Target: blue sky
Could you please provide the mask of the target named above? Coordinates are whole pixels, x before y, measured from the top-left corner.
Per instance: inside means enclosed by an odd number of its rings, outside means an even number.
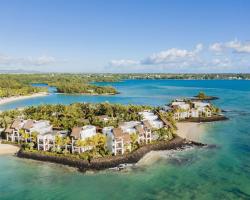
[[[250,72],[250,1],[244,0],[209,0],[205,1],[195,0],[113,0],[87,0],[40,0],[18,0],[0,0],[0,69],[18,69],[61,72],[184,72]]]

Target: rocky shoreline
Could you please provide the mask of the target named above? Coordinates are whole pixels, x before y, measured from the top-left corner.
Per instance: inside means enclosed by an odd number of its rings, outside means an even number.
[[[36,160],[49,162],[66,165],[72,167],[78,168],[80,171],[84,172],[88,170],[102,170],[116,167],[121,164],[127,163],[131,164],[136,163],[145,155],[151,151],[168,150],[179,149],[183,149],[191,146],[204,147],[208,145],[197,142],[187,140],[177,136],[172,140],[168,142],[163,141],[153,144],[145,145],[129,154],[122,155],[118,156],[113,156],[102,158],[97,159],[93,159],[89,162],[86,160],[72,158],[65,156],[55,156],[45,155],[38,152],[28,152],[21,149],[17,154],[18,157],[23,158],[32,159]]]
[[[196,123],[204,122],[208,122],[223,121],[228,120],[229,118],[223,115],[215,115],[217,116],[207,117],[191,118],[186,119],[182,120],[179,121],[182,122],[198,122]]]

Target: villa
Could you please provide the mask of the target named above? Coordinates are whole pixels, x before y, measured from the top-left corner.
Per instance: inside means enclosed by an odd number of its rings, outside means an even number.
[[[15,142],[19,142],[21,140],[21,136],[20,131],[23,127],[25,122],[23,119],[15,119],[11,125],[7,127],[8,128],[4,131],[8,134],[6,135],[7,141]]]
[[[138,133],[138,140],[139,144],[144,144],[142,143],[146,144],[151,143],[152,139],[152,128],[149,122],[150,121],[145,120],[144,122],[143,120],[143,124],[138,125],[135,127]]]
[[[190,101],[188,102],[184,100],[174,100],[170,105],[170,110],[168,111],[174,111],[174,119],[177,120],[181,120],[189,118],[197,118],[202,116],[207,117],[211,117],[212,115],[211,108],[210,110],[211,105],[210,103],[206,103],[198,101]]]
[[[93,148],[92,146],[78,147],[77,144],[77,140],[82,140],[82,141],[86,140],[86,139],[96,135],[97,134],[96,129],[96,127],[91,125],[85,125],[87,126],[79,127],[75,127],[73,128],[71,133],[70,136],[72,140],[72,153],[74,152],[78,152],[80,153],[84,152]]]
[[[107,147],[109,151],[110,151],[115,155],[119,154],[123,154],[126,152],[130,152],[131,150],[131,142],[130,135],[133,134],[138,134],[138,143],[141,144],[146,144],[151,143],[152,139],[152,128],[150,124],[147,120],[143,121],[144,122],[134,121],[124,122],[120,124],[118,128],[110,127],[105,127],[102,129],[102,133],[107,137]]]
[[[60,137],[63,138],[67,137],[68,133],[68,131],[64,131],[66,130],[62,131],[52,131],[37,135],[37,149],[39,150],[48,151],[52,149],[53,148],[59,148],[57,147],[56,146],[56,137]],[[66,144],[65,149],[69,150],[69,145]]]
[[[36,121],[34,120],[29,119],[27,120],[20,119],[16,119],[7,129],[5,132],[7,133],[7,140],[10,141],[14,142],[18,142],[21,140],[23,140],[23,137],[21,133],[21,130],[25,131],[23,132],[29,134],[29,141],[31,141],[31,134],[34,133],[42,134],[47,132],[52,131],[52,126],[51,126],[49,121],[45,120]]]
[[[163,123],[159,118],[157,115],[150,111],[145,111],[138,113],[142,116],[143,120],[149,121],[148,122],[152,128],[157,129],[159,129],[163,127]]]
[[[107,138],[107,147],[109,151],[116,155],[124,154],[126,152],[130,152],[131,150],[131,141],[129,133],[125,133],[121,128],[106,127],[104,128],[103,129],[103,134],[105,134]]]
[[[130,121],[128,122],[123,122],[119,124],[119,126],[122,130],[124,132],[131,134],[136,133],[136,129],[135,127],[140,124],[142,123],[138,121]]]
[[[211,108],[211,104],[209,103],[202,102],[198,101],[194,101],[192,102],[194,109],[198,110],[199,114],[199,116],[205,115],[203,116],[207,117],[211,117],[212,116],[212,112],[210,106]]]

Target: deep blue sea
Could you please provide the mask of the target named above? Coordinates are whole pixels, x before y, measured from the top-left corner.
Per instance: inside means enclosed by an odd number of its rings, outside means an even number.
[[[119,173],[115,172],[102,172],[95,174],[83,174],[71,169],[53,164],[21,159],[10,156],[0,156],[0,199],[88,199],[157,199],[161,200],[172,199],[205,199],[250,199],[250,81],[238,80],[126,80],[122,82],[108,83],[97,83],[101,85],[111,85],[117,88],[121,93],[114,96],[95,96],[67,95],[52,93],[48,96],[22,100],[0,105],[0,110],[5,110],[46,103],[53,104],[59,103],[68,104],[75,102],[105,102],[130,104],[164,105],[173,99],[183,97],[190,97],[196,95],[199,91],[203,91],[210,95],[218,96],[220,99],[213,102],[225,111],[230,120],[222,122],[208,123],[204,124],[205,130],[200,140],[205,143],[216,144],[218,148],[210,149],[194,149],[175,153],[169,158],[164,158],[149,166],[126,172]]]

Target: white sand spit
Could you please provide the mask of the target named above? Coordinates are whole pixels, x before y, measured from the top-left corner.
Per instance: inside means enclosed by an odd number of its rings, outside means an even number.
[[[41,93],[30,94],[32,95],[21,96],[17,96],[2,98],[0,98],[0,104],[3,104],[8,103],[14,101],[25,99],[37,97],[49,95],[48,94],[47,92],[39,92]]]
[[[13,145],[7,144],[0,144],[0,155],[10,154],[14,154],[14,153],[18,152],[19,148],[19,147]]]

